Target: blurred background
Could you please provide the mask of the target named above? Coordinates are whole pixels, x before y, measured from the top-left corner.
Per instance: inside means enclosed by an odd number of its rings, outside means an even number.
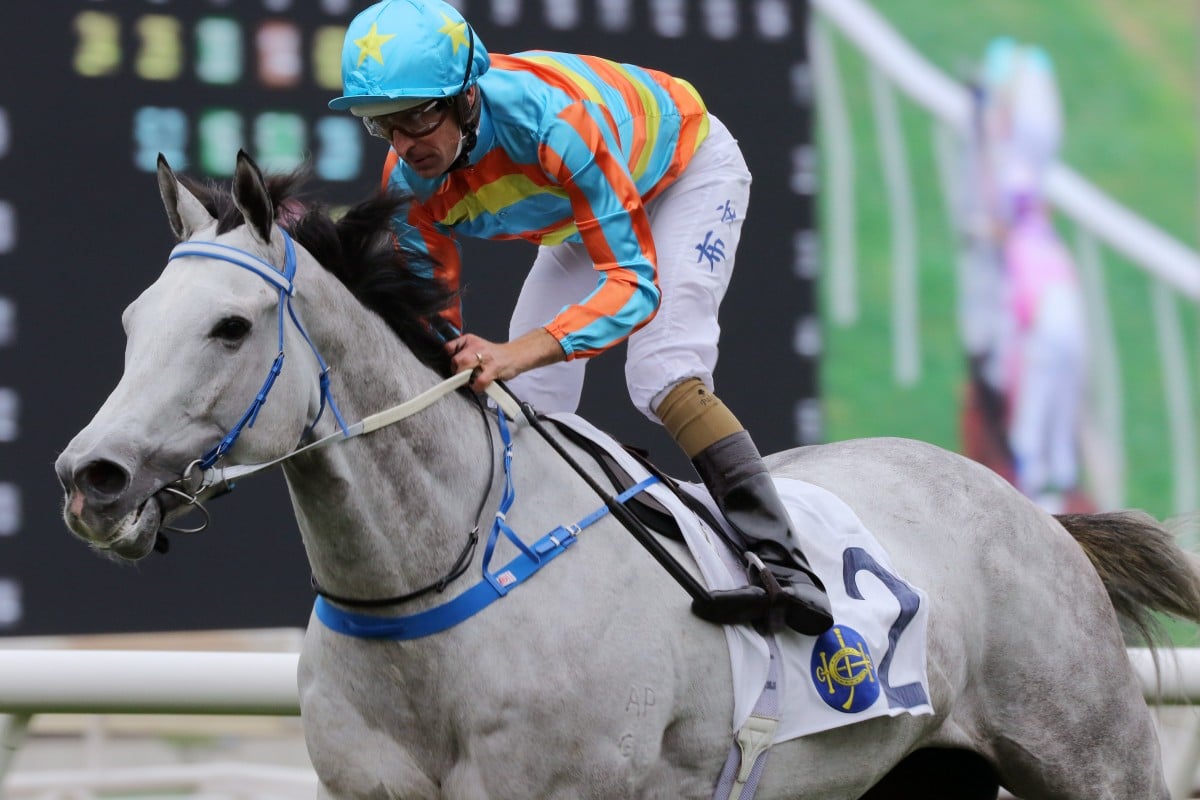
[[[548,49],[590,53],[687,77],[739,140],[755,178],[737,274],[722,310],[722,353],[716,383],[765,451],[862,436],[904,436],[927,440],[984,461],[1052,511],[1136,506],[1165,519],[1200,507],[1199,379],[1200,64],[1200,4],[1178,1],[872,0],[462,0],[457,3],[492,52]],[[214,525],[133,567],[105,562],[74,541],[61,522],[53,459],[114,387],[122,365],[121,311],[161,270],[172,241],[152,174],[157,153],[194,177],[225,179],[243,147],[268,171],[312,165],[311,195],[335,207],[362,199],[377,185],[386,146],[324,104],[340,92],[339,60],[344,26],[367,3],[335,0],[61,0],[0,24],[0,63],[11,78],[0,92],[0,645],[295,651],[312,603],[307,567],[280,475],[256,478],[213,505]],[[13,764],[10,794],[51,766],[99,770],[126,764],[245,760],[298,770],[246,793],[208,786],[206,796],[310,796],[297,720],[248,720],[236,736],[227,723],[59,717],[36,718],[34,735]],[[466,242],[464,307],[468,330],[499,338],[534,250],[529,244]],[[695,479],[673,443],[628,406],[619,352],[592,362],[581,413],[684,479]],[[1186,773],[1195,722],[1185,721],[1177,760]],[[254,783],[237,770],[221,787]],[[1195,631],[1176,626],[1175,639],[1190,644]]]

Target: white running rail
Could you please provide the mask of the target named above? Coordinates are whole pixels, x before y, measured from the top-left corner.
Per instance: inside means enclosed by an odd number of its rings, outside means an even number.
[[[34,714],[134,714],[177,715],[300,716],[296,653],[187,651],[39,649],[0,650],[0,780],[5,798],[90,800],[117,792],[139,793],[159,792],[217,800],[269,800],[316,795],[317,781],[313,769],[250,763],[186,764],[12,772],[12,763],[26,739]]]
[[[0,650],[0,714],[27,715],[42,713],[251,715],[300,716],[296,675],[299,654],[230,652],[73,650]],[[1129,655],[1148,701],[1163,704],[1200,703],[1200,648],[1161,649],[1158,653],[1160,676],[1156,676],[1153,660],[1146,648],[1129,648]]]
[[[113,713],[299,716],[296,653],[88,650],[13,650],[0,650],[0,713],[14,714],[59,713]]]
[[[298,716],[300,712],[296,675],[298,655],[293,653],[87,650],[0,650],[0,716],[8,727],[0,726],[0,780],[13,754],[20,747],[30,718],[36,714],[78,713],[99,714],[178,714]],[[272,791],[316,788],[315,777],[309,770],[255,765],[221,764],[203,766],[185,764],[172,766],[20,773],[4,781],[4,797],[71,798],[92,797],[91,791],[150,791],[203,786],[206,797],[247,798],[274,797]],[[1159,651],[1157,671],[1149,650],[1134,647],[1128,651],[1146,698],[1152,704],[1186,704],[1200,701],[1200,648]],[[1190,788],[1195,772],[1193,759],[1191,771],[1182,771],[1177,782]],[[1187,744],[1189,752],[1200,745],[1195,739]],[[272,787],[252,792],[253,785]]]
[[[299,655],[292,652],[211,652],[155,650],[0,650],[0,714],[14,715],[51,714],[199,714],[253,716],[300,716],[300,698],[295,679]],[[1156,675],[1150,652],[1145,648],[1129,648],[1129,655],[1147,700],[1161,704],[1183,704],[1200,702],[1200,648],[1161,649],[1158,653],[1160,675]]]

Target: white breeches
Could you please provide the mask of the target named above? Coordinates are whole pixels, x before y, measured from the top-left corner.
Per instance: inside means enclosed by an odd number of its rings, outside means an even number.
[[[1057,284],[1048,288],[1041,300],[1032,328],[1026,333],[1021,344],[1021,367],[1012,412],[1009,439],[1015,458],[1017,486],[1032,498],[1047,490],[1067,490],[1076,488],[1078,481],[1078,456],[1080,413],[1085,383],[1086,344],[1082,304],[1076,288],[1062,284]]]
[[[751,177],[735,139],[715,117],[711,117],[710,133],[679,178],[646,206],[656,247],[661,304],[654,319],[627,339],[626,382],[631,400],[642,413],[657,422],[652,410],[671,388],[686,378],[698,377],[712,390],[712,374],[718,358],[718,310],[730,280],[748,203]],[[594,289],[598,279],[592,261],[582,243],[541,247],[519,295],[510,323],[510,340],[547,323],[562,307],[579,301]],[[577,359],[532,370],[508,382],[515,393],[542,412],[575,411],[580,401],[587,359]]]

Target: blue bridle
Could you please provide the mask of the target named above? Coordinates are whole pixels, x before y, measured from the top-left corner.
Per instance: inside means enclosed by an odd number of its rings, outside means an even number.
[[[183,242],[171,250],[168,261],[191,257],[214,259],[237,265],[254,273],[279,290],[278,317],[278,353],[261,388],[242,417],[219,442],[199,459],[199,467],[206,470],[213,466],[234,445],[244,428],[253,426],[262,407],[283,366],[285,356],[284,347],[285,311],[309,346],[319,365],[320,407],[316,415],[304,432],[305,437],[314,429],[323,414],[327,404],[345,435],[349,436],[349,430],[335,402],[330,389],[329,369],[301,322],[292,304],[295,288],[294,280],[297,268],[295,246],[290,236],[281,227],[279,231],[285,246],[285,262],[281,271],[276,269],[272,264],[240,248],[217,242]]]
[[[358,614],[338,607],[319,595],[314,606],[318,618],[329,628],[349,636],[401,640],[417,638],[441,632],[475,615],[509,592],[571,546],[582,531],[610,513],[609,506],[601,506],[570,526],[560,526],[529,546],[507,525],[506,516],[516,498],[512,478],[513,442],[505,416],[505,406],[499,393],[488,390],[499,406],[497,422],[504,449],[504,483],[502,497],[487,538],[482,565],[482,579],[471,588],[446,603],[413,615],[381,616]],[[320,370],[321,405],[312,423],[306,428],[305,436],[314,429],[327,403],[346,438],[366,433],[414,413],[453,387],[463,385],[471,372],[465,371],[416,398],[408,403],[377,415],[378,421],[365,420],[350,427],[345,423],[329,389],[329,369],[299,319],[291,303],[297,266],[294,244],[286,232],[280,229],[285,246],[285,263],[281,272],[259,257],[230,245],[214,242],[183,242],[173,249],[167,261],[190,257],[215,259],[231,263],[255,273],[279,290],[278,321],[278,353],[260,390],[235,426],[197,462],[202,471],[208,471],[234,444],[245,427],[252,427],[284,363],[285,310],[316,357]],[[517,547],[519,555],[497,572],[488,569],[501,534]],[[653,474],[614,498],[620,505],[660,481]],[[249,468],[256,471],[300,452],[295,451],[277,460]],[[332,434],[301,449],[319,446],[336,434]],[[178,492],[193,503],[196,496]]]

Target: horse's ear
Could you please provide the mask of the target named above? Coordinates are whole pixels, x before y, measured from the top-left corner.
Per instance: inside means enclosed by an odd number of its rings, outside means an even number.
[[[233,184],[233,194],[235,202],[247,224],[264,243],[269,243],[271,230],[274,220],[274,209],[263,175],[252,159],[240,149],[237,156],[237,164]]]
[[[197,198],[185,187],[179,181],[162,153],[159,153],[157,164],[157,180],[160,192],[172,230],[180,241],[186,240],[198,230],[212,223],[214,218]]]

